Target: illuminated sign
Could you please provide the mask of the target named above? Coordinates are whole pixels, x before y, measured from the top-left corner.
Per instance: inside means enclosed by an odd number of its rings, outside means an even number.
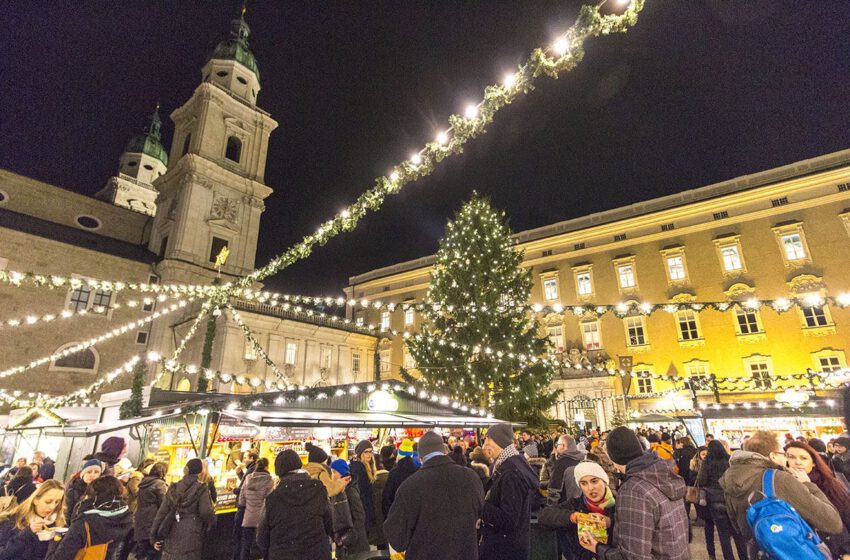
[[[398,410],[399,404],[397,399],[393,395],[386,391],[382,390],[378,390],[371,393],[368,397],[367,406],[370,411],[392,412]]]

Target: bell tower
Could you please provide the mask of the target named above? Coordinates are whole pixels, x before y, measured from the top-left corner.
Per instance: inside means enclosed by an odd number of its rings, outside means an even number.
[[[265,208],[263,201],[273,190],[264,184],[264,174],[270,134],[279,124],[256,105],[260,84],[256,61],[248,46],[250,30],[242,13],[240,17],[232,21],[229,35],[216,46],[202,70],[202,81],[188,101],[171,114],[175,129],[170,155],[171,169],[155,182],[160,193],[149,248],[162,258],[157,267],[163,282],[208,283],[215,274],[213,266],[216,256],[225,245],[231,254],[222,270],[222,276],[244,275],[254,269],[260,217]]]

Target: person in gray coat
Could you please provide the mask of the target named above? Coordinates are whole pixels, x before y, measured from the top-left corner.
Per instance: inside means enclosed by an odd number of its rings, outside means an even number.
[[[267,458],[261,458],[256,461],[255,470],[244,478],[238,498],[238,507],[244,508],[244,514],[242,519],[240,547],[240,560],[250,560],[252,556],[251,552],[256,539],[256,529],[259,524],[261,512],[266,498],[273,490],[274,483],[268,470],[269,462]]]
[[[474,560],[478,558],[478,542],[476,526],[484,503],[483,489],[477,474],[471,469],[457,465],[454,461],[444,454],[442,437],[430,430],[419,439],[418,449],[423,465],[400,486],[383,526],[385,535],[393,549],[405,552],[407,560]]]
[[[188,461],[184,469],[184,477],[169,488],[155,518],[151,531],[151,540],[156,543],[155,548],[162,551],[162,560],[202,560],[204,543],[206,534],[215,522],[215,515],[212,506],[212,502],[207,485],[197,480],[203,469],[202,460],[194,458]]]

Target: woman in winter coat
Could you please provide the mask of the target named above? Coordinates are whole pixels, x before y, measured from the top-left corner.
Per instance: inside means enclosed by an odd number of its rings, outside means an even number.
[[[150,537],[154,519],[162,503],[167,490],[167,485],[165,481],[165,477],[167,470],[167,463],[156,463],[150,467],[149,472],[138,485],[137,491],[136,508],[134,523],[134,533],[136,537],[136,545],[135,552],[137,560],[145,560],[155,556],[156,552]]]
[[[253,557],[251,553],[256,539],[256,529],[259,523],[260,514],[266,498],[273,491],[274,483],[268,470],[269,464],[268,459],[263,457],[257,460],[255,470],[244,478],[238,498],[238,506],[245,509],[241,527],[240,553],[239,560],[249,560]]]
[[[367,440],[362,440],[356,445],[354,453],[349,465],[352,480],[357,482],[361,499],[366,515],[366,525],[367,531],[370,535],[370,541],[374,544],[372,536],[373,530],[377,526],[373,485],[378,470],[373,456],[374,452],[371,442]]]
[[[157,549],[162,551],[162,560],[201,560],[203,556],[203,546],[206,534],[215,523],[215,516],[207,485],[198,479],[203,469],[202,459],[194,458],[189,460],[184,468],[184,477],[168,489],[152,523],[150,540],[154,542]]]
[[[64,489],[60,481],[50,480],[41,484],[35,492],[15,507],[8,510],[0,515],[0,560],[43,560],[47,554],[50,541],[41,541],[37,534],[41,531],[65,527],[65,521],[63,503]],[[19,472],[23,469],[29,470],[29,467],[20,467]]]
[[[133,520],[126,501],[126,490],[121,482],[113,476],[102,476],[93,481],[88,487],[87,492],[80,504],[79,512],[70,522],[69,530],[52,553],[47,556],[46,560],[74,560],[78,552],[89,546],[107,544],[106,560],[116,560],[122,555],[125,539],[132,528]]]
[[[712,440],[707,447],[707,456],[700,466],[696,479],[696,486],[705,491],[708,511],[712,523],[717,531],[724,560],[735,560],[732,545],[733,537],[740,558],[747,558],[747,544],[745,539],[739,534],[733,530],[728,514],[724,492],[719,483],[720,479],[729,467],[730,457],[720,440]],[[708,540],[708,531],[709,521],[706,519],[706,548],[710,559],[715,558],[715,547],[713,538]]]
[[[370,550],[365,523],[365,511],[360,496],[358,485],[356,481],[352,481],[346,485],[344,490],[352,522],[352,527],[342,539],[338,534],[334,536],[337,543],[337,558],[343,559]],[[350,472],[348,464],[342,459],[337,459],[331,465],[333,481],[343,481],[350,480]]]
[[[348,481],[344,479],[334,479],[329,468],[326,464],[329,458],[328,454],[321,448],[309,442],[304,446],[308,453],[308,461],[303,468],[312,479],[318,480],[323,483],[328,493],[330,499],[342,493],[345,489]]]
[[[275,470],[280,479],[278,485],[266,498],[257,529],[257,543],[265,560],[331,560],[331,537],[333,530],[332,515],[326,489],[320,481],[311,479],[303,469],[300,457],[294,450],[288,449],[280,453],[275,460]]]
[[[615,518],[615,497],[609,485],[609,476],[597,462],[585,461],[577,464],[573,471],[574,478],[581,491],[581,496],[569,498],[562,502],[544,508],[537,519],[540,524],[558,530],[559,546],[566,557],[581,560],[593,560],[594,554],[579,545],[580,538],[577,514],[592,514],[601,523],[605,524],[608,537],[608,544],[613,546],[613,529]]]
[[[101,476],[103,467],[101,462],[96,459],[90,459],[83,464],[82,470],[73,475],[68,483],[65,498],[65,512],[66,518],[71,519],[76,516],[76,508],[86,493],[87,488],[89,484]]]
[[[822,534],[822,538],[829,548],[834,558],[841,558],[845,555],[850,555],[850,499],[850,492],[836,476],[821,455],[811,445],[797,441],[788,444],[785,449],[789,470],[794,471],[801,471],[807,475],[810,481],[818,487],[841,515],[844,526],[843,532],[838,535]]]
[[[36,485],[33,480],[33,471],[28,465],[18,468],[15,476],[12,478],[1,495],[5,497],[11,496],[15,497],[15,503],[20,504],[29,498],[36,490]]]

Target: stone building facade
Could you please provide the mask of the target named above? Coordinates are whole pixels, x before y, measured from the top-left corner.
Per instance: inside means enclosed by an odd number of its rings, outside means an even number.
[[[844,369],[850,328],[850,310],[830,303],[778,313],[765,305],[746,310],[661,312],[620,317],[613,313],[595,314],[594,306],[624,303],[753,302],[795,297],[821,303],[850,289],[846,273],[850,242],[850,149],[672,195],[515,234],[515,239],[535,280],[529,304],[583,306],[584,313],[540,313],[541,336],[549,336],[562,359],[579,364],[628,364],[632,371],[671,379],[638,378],[623,383],[619,375],[593,378],[568,372],[553,385],[564,390],[565,400],[553,414],[571,420],[570,408],[601,416],[604,412],[593,399],[602,398],[611,414],[626,402],[631,410],[693,408],[689,392],[667,393],[694,376],[745,377],[766,381],[762,386],[720,396],[724,402],[771,399],[784,383],[768,381],[772,376]],[[422,301],[427,293],[432,256],[351,277],[346,295],[400,303]],[[391,370],[409,360],[400,340],[383,340],[381,350]],[[395,329],[416,330],[419,319],[397,310],[387,318]],[[379,311],[360,312],[365,323],[380,323]]]

